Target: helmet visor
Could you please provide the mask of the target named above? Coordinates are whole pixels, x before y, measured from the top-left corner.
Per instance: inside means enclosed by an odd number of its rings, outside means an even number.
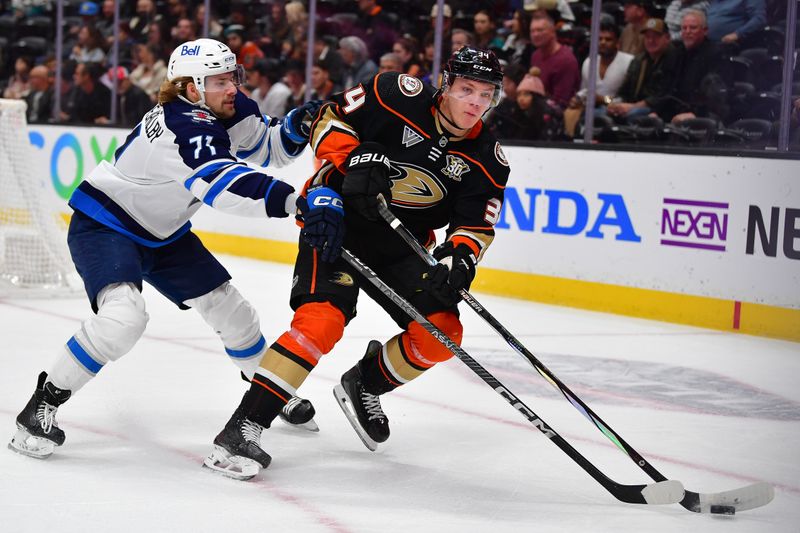
[[[449,93],[453,97],[463,101],[488,107],[495,107],[499,102],[501,95],[501,88],[487,81],[470,76],[460,75],[453,75],[448,77],[447,81]],[[459,78],[470,81],[472,83],[454,83]]]
[[[243,66],[238,64],[234,70],[224,73],[206,76],[204,82],[204,88],[206,93],[223,92],[228,90],[232,87],[237,88],[243,84],[245,80],[245,74]]]

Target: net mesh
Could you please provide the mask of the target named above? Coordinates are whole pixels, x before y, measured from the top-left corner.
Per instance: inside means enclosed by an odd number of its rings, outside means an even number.
[[[66,242],[66,225],[44,176],[36,176],[32,164],[32,148],[29,141],[25,114],[26,106],[24,101],[0,99],[0,297],[7,296],[47,297],[52,296],[79,296],[80,285],[72,264]]]

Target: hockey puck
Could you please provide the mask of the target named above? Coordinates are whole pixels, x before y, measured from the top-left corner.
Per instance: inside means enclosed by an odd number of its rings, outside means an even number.
[[[710,505],[710,513],[714,514],[733,515],[735,514],[735,507],[726,505]]]

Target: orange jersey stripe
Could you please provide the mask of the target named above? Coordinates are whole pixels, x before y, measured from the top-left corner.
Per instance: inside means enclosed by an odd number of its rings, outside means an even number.
[[[315,293],[316,283],[316,276],[317,272],[318,262],[317,250],[313,248],[313,257],[312,278],[310,290],[310,293],[313,294]]]
[[[455,236],[450,239],[450,241],[453,242],[454,247],[463,244],[470,248],[477,258],[480,253],[480,249],[473,240],[467,237],[463,236]]]
[[[415,129],[418,133],[428,139],[432,138],[428,134],[421,128],[404,116],[388,106],[382,100],[378,91],[377,84],[378,79],[380,75],[374,77],[374,86],[373,88],[374,94],[381,106],[387,110],[400,118]]]
[[[450,153],[461,156],[470,161],[482,169],[484,173],[496,188],[505,189],[505,186],[497,184],[490,174],[482,164],[474,159],[461,152],[453,151],[448,151]]]

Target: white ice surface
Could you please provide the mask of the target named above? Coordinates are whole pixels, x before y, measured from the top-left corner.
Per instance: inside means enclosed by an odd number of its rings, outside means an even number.
[[[522,302],[476,294],[491,312],[599,415],[662,473],[697,492],[723,491],[761,480],[775,484],[776,500],[762,508],[727,517],[693,514],[678,506],[637,506],[618,502],[457,359],[448,362],[382,400],[393,429],[391,439],[374,454],[361,444],[336,405],[331,390],[340,375],[361,356],[369,338],[385,339],[397,332],[396,326],[365,296],[359,304],[359,314],[332,353],[326,355],[299,392],[316,404],[319,434],[296,431],[278,422],[263,435],[263,446],[273,457],[272,466],[250,482],[235,482],[199,467],[214,437],[238,403],[246,386],[223,352],[221,342],[194,311],[179,311],[149,286],[144,290],[151,319],[143,339],[127,356],[109,366],[59,410],[58,417],[68,441],[44,462],[0,449],[0,532],[192,531],[325,532],[709,532],[798,533],[800,525],[800,344]],[[651,481],[497,336],[463,303],[464,348],[608,476],[624,484]],[[0,375],[0,424],[7,440],[14,432],[14,417],[31,396],[39,370],[48,369],[54,355],[90,310],[81,300],[0,300],[3,371]],[[288,326],[291,267],[223,256],[238,288],[257,307],[265,336],[270,342]]]

